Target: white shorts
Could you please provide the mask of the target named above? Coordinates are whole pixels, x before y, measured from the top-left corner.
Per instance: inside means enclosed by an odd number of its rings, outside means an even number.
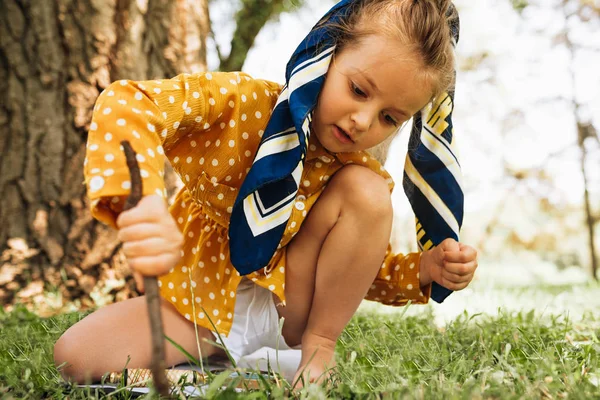
[[[228,336],[221,334],[221,338],[232,357],[239,367],[256,368],[266,371],[267,361],[271,368],[287,377],[294,374],[300,362],[301,353],[299,345],[292,349],[286,343],[283,336],[279,334],[279,319],[272,292],[257,285],[244,277],[236,290],[236,302],[231,330]],[[217,334],[213,332],[216,341],[220,343]]]

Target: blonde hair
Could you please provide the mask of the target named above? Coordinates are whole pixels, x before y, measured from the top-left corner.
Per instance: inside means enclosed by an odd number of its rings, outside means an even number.
[[[453,89],[455,70],[454,46],[451,26],[458,23],[458,15],[450,0],[357,0],[349,7],[345,16],[338,22],[334,23],[323,21],[323,25],[334,37],[337,52],[359,43],[362,38],[375,34],[384,35],[406,47],[422,64],[421,73],[423,79],[431,85],[432,90],[431,99],[445,92]],[[380,161],[384,164],[387,151],[394,135],[387,140],[368,151]]]

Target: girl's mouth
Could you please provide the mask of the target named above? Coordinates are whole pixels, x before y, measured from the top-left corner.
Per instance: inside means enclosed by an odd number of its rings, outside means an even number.
[[[354,143],[354,142],[347,133],[336,125],[333,125],[333,131],[334,135],[341,143],[348,144]]]

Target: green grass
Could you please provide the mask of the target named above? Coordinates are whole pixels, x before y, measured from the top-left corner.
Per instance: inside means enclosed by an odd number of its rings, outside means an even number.
[[[497,316],[463,315],[441,330],[431,322],[431,314],[409,317],[402,314],[378,315],[362,312],[355,317],[345,331],[338,346],[338,385],[328,391],[313,385],[296,395],[301,398],[350,398],[467,399],[530,399],[600,399],[600,321],[591,314],[574,323],[564,316],[539,316],[533,313],[501,313]],[[79,312],[43,319],[20,307],[9,313],[0,311],[0,398],[15,399],[78,399],[97,398],[95,394],[63,384],[52,362],[52,346],[63,331],[83,317]],[[230,390],[223,392],[214,389],[207,398],[284,398],[286,389],[265,382],[263,391],[236,395]],[[126,391],[110,397],[120,399],[130,398]]]

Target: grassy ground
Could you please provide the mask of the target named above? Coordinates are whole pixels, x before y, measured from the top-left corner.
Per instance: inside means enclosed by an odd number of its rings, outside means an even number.
[[[346,398],[473,399],[518,399],[522,398],[557,399],[600,399],[600,313],[586,313],[575,321],[564,315],[539,315],[533,312],[500,312],[493,316],[482,314],[461,314],[443,327],[435,324],[431,309],[424,308],[422,313],[414,316],[416,307],[410,307],[410,311],[385,314],[362,310],[346,329],[338,347],[338,385],[328,391],[318,387],[309,387],[297,395],[302,398]],[[43,320],[21,307],[9,313],[0,311],[0,398],[16,399],[27,398],[79,399],[96,398],[95,394],[63,384],[52,362],[52,345],[60,334],[84,315],[72,313]],[[221,392],[213,391],[206,397],[221,398],[285,398],[285,386],[272,385],[259,392],[236,395],[231,391]],[[117,399],[129,398],[126,390],[110,397]],[[593,289],[589,296],[597,296],[597,290]]]

